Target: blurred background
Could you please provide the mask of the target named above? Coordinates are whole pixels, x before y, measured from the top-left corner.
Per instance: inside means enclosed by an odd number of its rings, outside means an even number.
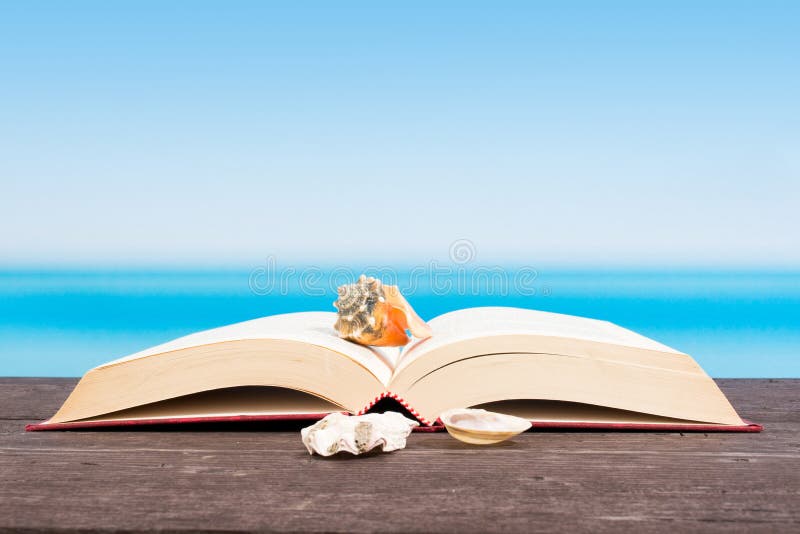
[[[800,62],[799,3],[786,1],[552,2],[88,2],[2,2],[0,15],[0,376],[78,376],[88,368],[186,333],[269,314],[312,309],[330,310],[336,285],[366,270],[405,283],[422,271],[424,283],[408,285],[409,299],[424,318],[476,305],[513,305],[611,320],[693,355],[713,377],[800,377]],[[429,283],[436,268],[455,284],[446,292]],[[458,288],[458,280],[475,280],[476,272],[496,274]],[[526,272],[526,287],[511,282]],[[466,243],[467,257],[453,245]]]

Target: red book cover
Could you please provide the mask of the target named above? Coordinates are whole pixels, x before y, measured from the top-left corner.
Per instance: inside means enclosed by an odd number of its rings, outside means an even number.
[[[255,415],[138,419],[107,421],[90,421],[48,424],[44,422],[26,425],[26,431],[89,430],[93,429],[118,428],[144,429],[149,426],[162,425],[205,424],[243,422],[280,422],[295,421],[312,423],[328,414],[288,414],[286,415]],[[747,421],[743,426],[688,424],[671,424],[572,422],[533,422],[532,430],[576,430],[599,431],[638,431],[661,432],[762,432],[763,426]],[[445,430],[438,420],[434,425],[417,427],[413,430],[420,432],[435,432]]]
[[[82,421],[62,423],[48,423],[44,421],[26,426],[26,431],[81,430],[112,428],[129,428],[134,429],[165,425],[248,423],[279,423],[294,422],[311,424],[327,415],[327,413],[312,414],[235,415],[215,416],[143,418],[108,421]],[[734,426],[713,424],[637,423],[577,422],[534,421],[532,423],[532,430],[540,429],[602,431],[694,432],[762,432],[763,426],[747,421],[745,425]],[[371,411],[383,411],[378,403],[382,401],[395,402],[404,414],[419,421],[421,425],[413,430],[419,432],[435,432],[444,430],[441,420],[430,422],[423,417],[403,399],[393,393],[387,393],[377,397],[360,411],[359,415]]]

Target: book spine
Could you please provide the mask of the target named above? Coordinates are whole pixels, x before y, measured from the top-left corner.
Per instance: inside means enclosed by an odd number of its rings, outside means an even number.
[[[389,392],[384,392],[373,400],[356,415],[363,415],[373,407],[379,401],[384,398],[390,398],[395,400],[398,402],[425,426],[431,426],[434,424],[423,417],[401,397],[396,394]]]

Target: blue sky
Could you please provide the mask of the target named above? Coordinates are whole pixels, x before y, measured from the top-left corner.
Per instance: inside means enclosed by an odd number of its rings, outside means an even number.
[[[485,262],[755,265],[800,265],[800,2],[786,2],[280,2],[17,2],[0,3],[0,261],[12,264],[255,263],[272,254],[285,261],[400,260],[407,263],[445,256],[452,240],[470,238]]]

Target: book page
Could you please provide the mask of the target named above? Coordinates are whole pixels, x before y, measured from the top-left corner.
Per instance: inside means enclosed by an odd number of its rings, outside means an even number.
[[[390,379],[396,355],[391,349],[377,350],[359,345],[339,338],[333,327],[337,315],[332,312],[300,312],[265,317],[191,334],[104,364],[95,369],[100,369],[129,361],[184,349],[229,341],[252,340],[279,340],[296,341],[322,347],[339,353],[355,361],[368,370],[384,384]]]
[[[639,334],[605,321],[548,312],[508,307],[479,307],[450,312],[433,319],[428,323],[433,331],[433,336],[425,340],[416,340],[403,351],[397,366],[395,375],[415,360],[438,348],[461,341],[507,335],[536,335],[589,341],[676,354],[682,353]]]
[[[477,408],[516,416],[530,421],[545,422],[588,423],[641,424],[709,424],[695,421],[657,416],[633,411],[616,409],[602,406],[563,401],[543,400],[518,400],[512,400],[491,402],[475,406]]]
[[[289,389],[263,386],[245,386],[206,391],[161,401],[84,419],[82,421],[104,421],[142,419],[220,417],[259,415],[322,414],[337,411],[345,411],[343,407],[310,394]]]

